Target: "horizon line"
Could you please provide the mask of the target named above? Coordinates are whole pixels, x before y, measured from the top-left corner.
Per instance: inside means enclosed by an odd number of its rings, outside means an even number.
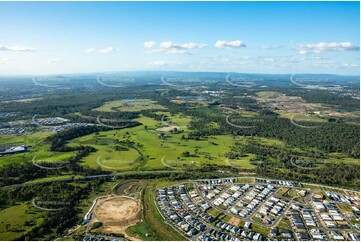
[[[247,74],[256,75],[291,75],[295,74],[310,75],[324,75],[345,76],[353,76],[360,77],[360,73],[358,74],[346,74],[324,73],[319,73],[301,72],[279,73],[266,73],[268,72],[260,73],[245,72],[229,71],[193,71],[171,70],[167,70],[169,71],[161,70],[117,70],[115,71],[109,71],[87,72],[79,72],[63,73],[41,74],[0,74],[0,77],[28,77],[45,76],[66,75],[96,75],[109,73],[126,72],[162,72],[166,73],[173,72],[194,73],[233,73]]]

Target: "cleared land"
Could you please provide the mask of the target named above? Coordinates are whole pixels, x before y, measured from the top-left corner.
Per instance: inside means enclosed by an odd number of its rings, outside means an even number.
[[[111,197],[99,200],[97,204],[94,209],[94,214],[97,220],[102,221],[104,231],[109,232],[121,233],[127,236],[125,231],[128,227],[136,224],[140,221],[141,217],[141,206],[140,201],[128,197],[120,196]],[[129,238],[132,239],[137,239],[135,238]]]

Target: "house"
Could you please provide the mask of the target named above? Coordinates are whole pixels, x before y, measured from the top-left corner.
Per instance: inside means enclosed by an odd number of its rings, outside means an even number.
[[[292,238],[293,236],[292,237],[292,232],[289,230],[283,229],[279,229],[279,233],[281,237],[288,238]]]
[[[228,225],[226,228],[227,231],[232,231],[230,230],[234,227],[232,225]]]
[[[300,232],[299,231],[298,236],[301,241],[309,241],[310,239],[310,238],[307,232]]]
[[[237,214],[241,211],[239,210],[241,209],[237,208],[234,207],[230,209],[231,212],[235,214]]]
[[[251,227],[251,223],[247,221],[244,226],[244,229],[249,229]]]
[[[278,229],[273,228],[272,230],[271,228],[270,235],[272,237],[278,236]]]
[[[262,238],[261,234],[257,233],[252,237],[253,242],[254,241],[258,241],[263,239]]]
[[[324,238],[324,236],[322,235],[320,230],[316,229],[312,229],[308,232],[310,232],[310,234],[314,240],[323,240]]]
[[[198,233],[198,231],[194,228],[190,229],[190,230],[187,234],[188,236],[192,236]]]
[[[354,241],[360,241],[360,236],[361,235],[350,232],[349,234],[350,238]]]
[[[215,226],[220,228],[224,223],[220,221],[216,224],[217,225]]]
[[[344,237],[339,233],[335,231],[331,231],[331,235],[334,241],[335,240],[344,240]]]
[[[238,233],[237,232],[239,229],[238,228],[234,226],[231,230],[230,232],[236,234],[234,233]]]
[[[267,224],[271,224],[272,223],[272,219],[270,217],[266,216],[262,219],[263,224],[264,223]]]
[[[188,232],[189,231],[190,225],[186,223],[183,223],[180,227],[186,232]]]
[[[203,204],[200,206],[204,209],[202,210],[206,210],[205,211],[211,208],[211,206],[207,203]]]

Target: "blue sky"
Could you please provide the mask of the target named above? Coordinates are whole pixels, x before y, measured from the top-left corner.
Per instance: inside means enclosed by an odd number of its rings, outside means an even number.
[[[254,73],[316,73],[359,74],[360,19],[359,12],[359,2],[74,2],[0,2],[0,74],[49,74],[91,72],[133,70],[173,70],[196,71],[230,71]]]

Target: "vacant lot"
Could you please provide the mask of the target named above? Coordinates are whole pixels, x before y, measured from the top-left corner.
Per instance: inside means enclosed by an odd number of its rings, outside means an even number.
[[[126,197],[120,196],[113,197],[109,197],[98,201],[98,202],[94,209],[94,214],[97,220],[101,221],[103,224],[103,229],[107,232],[112,232],[119,233],[127,235],[125,231],[129,226],[137,224],[141,218],[141,206],[140,201]],[[135,239],[134,237],[130,239]]]

